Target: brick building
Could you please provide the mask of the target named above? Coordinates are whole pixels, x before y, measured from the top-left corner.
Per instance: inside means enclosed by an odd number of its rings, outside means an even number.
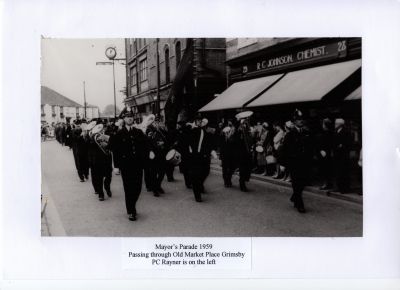
[[[223,91],[226,87],[225,52],[225,38],[219,38],[159,38],[133,38],[125,40],[127,60],[127,97],[125,101],[126,106],[133,107],[135,111],[142,114],[157,113],[159,112],[173,125],[177,118],[189,118],[202,106],[213,99],[214,95]]]

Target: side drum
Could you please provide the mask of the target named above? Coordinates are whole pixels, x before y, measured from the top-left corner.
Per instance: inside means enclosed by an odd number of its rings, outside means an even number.
[[[167,163],[168,161],[171,165],[176,166],[180,164],[181,160],[181,154],[177,151],[174,148],[167,153],[166,157]]]

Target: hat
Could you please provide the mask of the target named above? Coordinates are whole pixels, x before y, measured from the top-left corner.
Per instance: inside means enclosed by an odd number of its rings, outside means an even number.
[[[296,109],[294,112],[293,116],[293,120],[302,120],[304,119],[303,114],[300,110]]]
[[[294,125],[292,121],[288,121],[285,123],[285,127],[289,128],[293,128]]]
[[[201,123],[201,127],[205,127],[208,123],[208,119],[204,118],[203,118]]]
[[[250,117],[252,114],[253,116],[253,112],[251,111],[243,111],[245,112],[241,112],[237,114],[236,114],[235,118],[236,116],[237,120],[239,120]]]
[[[98,124],[92,129],[92,133],[95,134],[101,132],[103,129],[103,124]]]
[[[134,114],[129,106],[128,108],[127,106],[126,110],[122,115],[122,117],[134,117]]]
[[[196,114],[196,116],[194,118],[194,120],[202,120],[203,119],[200,113]]]
[[[345,120],[341,118],[337,118],[336,120],[335,118],[335,124],[342,125],[346,124],[345,123]]]

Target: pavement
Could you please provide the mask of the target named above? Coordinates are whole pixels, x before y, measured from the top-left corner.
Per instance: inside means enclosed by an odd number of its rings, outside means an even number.
[[[122,181],[120,175],[113,175],[111,187],[113,196],[100,203],[94,193],[90,180],[83,183],[79,181],[74,164],[72,151],[53,140],[42,142],[42,191],[43,195],[42,206],[42,236],[126,237],[247,237],[353,237],[362,236],[363,209],[361,203],[336,198],[307,189],[304,194],[304,198],[307,214],[299,214],[289,201],[291,190],[289,186],[271,182],[263,178],[253,177],[248,186],[250,191],[246,193],[239,191],[237,175],[233,177],[234,187],[224,188],[219,166],[213,163],[211,172],[205,183],[206,192],[203,196],[204,203],[196,203],[192,191],[185,188],[182,175],[175,169],[175,182],[163,182],[163,187],[166,193],[157,198],[144,188],[137,204],[138,220],[133,222],[127,219]]]

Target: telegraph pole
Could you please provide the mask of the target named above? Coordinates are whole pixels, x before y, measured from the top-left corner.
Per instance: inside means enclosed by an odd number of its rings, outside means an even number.
[[[83,81],[83,85],[84,99],[84,117],[86,120],[86,111],[87,105],[86,101],[85,88],[85,81]]]

